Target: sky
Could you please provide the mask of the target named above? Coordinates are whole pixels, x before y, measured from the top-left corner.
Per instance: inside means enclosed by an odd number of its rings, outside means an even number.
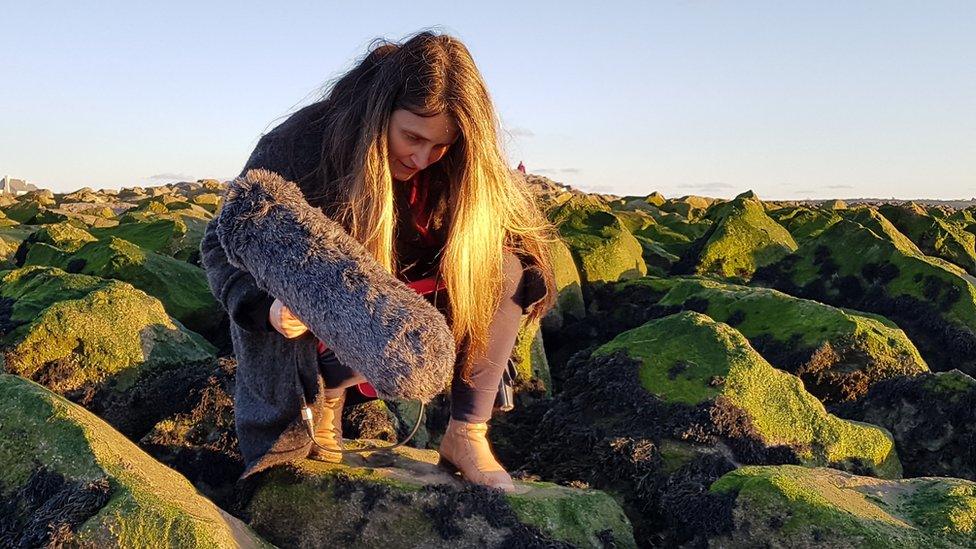
[[[397,41],[426,28],[450,34],[464,41],[487,83],[502,126],[505,151],[510,163],[585,191],[640,196],[657,191],[670,198],[691,194],[728,198],[750,189],[765,200],[869,197],[967,199],[976,196],[976,2],[823,1],[815,2],[688,1],[646,2],[463,2],[376,2],[353,8],[346,2],[4,2],[0,43],[0,172],[57,192],[153,185],[206,178],[229,179],[237,175],[260,136],[297,109],[320,98],[326,83],[350,69],[377,37]]]

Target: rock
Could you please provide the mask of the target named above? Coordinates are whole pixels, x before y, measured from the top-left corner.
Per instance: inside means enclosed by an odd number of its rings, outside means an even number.
[[[734,498],[733,522],[730,532],[709,538],[710,545],[717,547],[823,547],[827,548],[870,547],[912,548],[923,547],[973,547],[976,543],[976,483],[950,478],[926,478],[892,481],[854,475],[826,468],[811,468],[783,465],[766,467],[743,467],[725,475],[711,486],[712,493]]]
[[[93,229],[91,233],[99,239],[107,239],[111,237],[121,238],[133,243],[146,250],[171,256],[187,245],[184,242],[188,229],[185,223],[178,218],[166,218],[143,222],[126,222],[110,228]]]
[[[574,196],[550,212],[550,218],[558,227],[561,235],[573,253],[583,284],[600,281],[604,282],[643,276],[647,271],[642,255],[642,248],[635,238],[627,230],[605,204],[597,198]]]
[[[158,300],[124,282],[68,273],[56,268],[31,266],[5,272],[0,282],[0,300],[3,304],[0,329],[5,371],[35,380],[93,410],[129,436],[139,437],[163,417],[181,411],[180,386],[194,384],[212,368],[214,347],[169,317]],[[146,396],[162,400],[156,402],[147,401]]]
[[[218,210],[221,203],[221,199],[219,195],[215,193],[203,193],[197,195],[192,199],[193,203],[203,208],[209,212],[214,213]]]
[[[976,334],[972,331],[976,323],[976,279],[959,267],[939,258],[927,256],[878,214],[862,213],[865,223],[874,224],[873,228],[845,219],[833,224],[818,237],[806,242],[793,254],[757,272],[752,282],[772,287],[789,294],[830,304],[878,314],[890,319],[906,332],[932,371],[943,371],[956,368],[971,374],[976,372]]]
[[[715,201],[715,199],[692,195],[687,195],[674,199],[667,199],[659,206],[661,210],[675,213],[689,220],[700,218]]]
[[[811,209],[804,207],[791,207],[769,211],[769,216],[786,228],[797,243],[801,243],[816,237],[831,225],[842,219],[834,210],[827,211],[820,209]]]
[[[670,271],[673,266],[680,258],[668,251],[664,245],[654,240],[655,236],[659,233],[659,223],[650,215],[642,211],[618,211],[614,213],[634,236],[642,246],[642,256],[649,272],[656,275],[663,275]],[[663,230],[670,231],[666,226]]]
[[[74,252],[86,243],[96,241],[95,237],[86,230],[78,227],[69,222],[61,222],[47,225],[31,233],[27,238],[22,241],[15,254],[15,263],[19,266],[23,266],[29,250],[36,243],[44,243],[55,247],[64,252]]]
[[[26,199],[21,195],[15,204],[9,206],[3,209],[3,211],[6,217],[21,224],[33,224],[34,219],[45,207],[39,202]]]
[[[732,201],[716,205],[709,210],[707,216],[715,221],[708,232],[694,243],[672,270],[671,274],[711,273],[723,277],[743,281],[749,280],[757,268],[774,263],[797,249],[797,245],[788,231],[767,215],[761,202],[755,197],[741,195]]]
[[[838,406],[833,410],[842,417],[864,421],[884,427],[892,432],[906,476],[946,476],[976,480],[976,380],[957,370],[893,379],[878,384],[864,397],[855,402]]]
[[[657,303],[664,311],[675,307],[703,313],[717,321],[729,324],[745,336],[753,347],[771,364],[800,377],[808,391],[826,404],[852,400],[864,395],[871,386],[881,380],[927,372],[928,368],[915,346],[898,326],[883,317],[837,308],[814,301],[796,298],[775,290],[728,284],[703,278],[646,278],[616,284],[623,291],[629,287],[647,286],[650,292],[666,292]]]
[[[520,324],[520,328],[517,334],[511,358],[518,374],[515,380],[515,388],[516,392],[530,391],[546,395],[551,394],[551,380],[548,362],[543,342],[543,337],[540,327],[540,323],[529,321],[528,316],[523,314]]]
[[[127,282],[161,301],[169,314],[191,329],[210,339],[215,339],[221,316],[221,311],[208,285],[203,269],[179,260],[145,250],[124,239],[110,236],[104,239],[87,243],[72,253],[58,257],[48,254],[36,255],[32,246],[25,259],[24,265],[51,265],[69,272],[93,275]]]
[[[185,476],[207,497],[223,507],[230,507],[233,503],[232,495],[235,483],[244,470],[244,465],[235,431],[233,401],[236,361],[230,356],[218,360],[219,366],[202,382],[188,390],[170,390],[171,394],[185,393],[188,403],[186,411],[174,414],[160,421],[138,441],[140,446],[156,459]]]
[[[976,235],[965,230],[965,225],[957,224],[950,219],[943,219],[909,207],[890,205],[879,206],[879,212],[916,244],[923,253],[947,260],[963,268],[970,274],[976,275]]]
[[[102,547],[162,547],[166,546],[271,547],[245,525],[200,495],[186,479],[154,460],[96,416],[35,383],[13,375],[1,374],[0,379],[0,485],[5,509],[0,515],[5,546],[45,546],[49,544]]]
[[[574,489],[541,482],[516,482],[518,493],[509,495],[456,480],[436,466],[437,451],[402,448],[396,450],[391,463],[366,468],[363,458],[347,455],[348,466],[305,460],[257,474],[243,507],[252,528],[268,540],[282,547],[310,546],[481,547],[544,546],[549,547],[636,547],[628,520],[612,497],[600,491]]]
[[[808,465],[828,465],[865,471],[883,478],[898,478],[902,473],[890,433],[875,426],[842,420],[826,412],[823,405],[804,389],[798,378],[774,368],[753,349],[743,335],[726,324],[717,322],[700,313],[684,312],[648,322],[640,327],[623,333],[594,351],[593,356],[607,355],[619,351],[642,362],[640,377],[643,388],[668,402],[675,402],[694,406],[718,399],[726,402],[732,411],[743,414],[767,446],[789,446],[802,463]]]
[[[571,252],[562,240],[551,243],[550,248],[552,260],[554,279],[558,294],[555,306],[548,311],[542,322],[545,329],[559,330],[566,322],[583,318],[585,313],[581,279]]]

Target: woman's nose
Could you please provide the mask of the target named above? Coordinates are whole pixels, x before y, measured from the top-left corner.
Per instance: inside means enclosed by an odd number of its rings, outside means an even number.
[[[414,165],[418,170],[422,170],[426,168],[430,163],[431,151],[430,149],[426,149],[412,155],[411,159]]]

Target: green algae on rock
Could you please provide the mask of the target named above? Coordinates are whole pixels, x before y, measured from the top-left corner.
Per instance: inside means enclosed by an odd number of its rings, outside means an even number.
[[[346,457],[348,465],[303,460],[256,474],[249,489],[250,497],[243,504],[250,525],[266,539],[281,546],[404,547],[410,546],[439,547],[475,546],[482,547],[511,547],[534,543],[554,547],[636,547],[628,520],[612,497],[600,491],[568,488],[549,483],[516,481],[517,493],[507,494],[458,481],[436,466],[437,451],[398,447],[392,464],[364,468],[369,458]]]
[[[69,255],[58,256],[47,253],[39,255],[32,250],[27,253],[24,265],[50,265],[71,272],[92,275],[124,281],[160,300],[169,314],[191,329],[209,338],[213,337],[220,321],[220,310],[207,283],[203,269],[179,260],[145,250],[129,241],[109,235],[106,239],[89,242]]]
[[[606,205],[596,197],[573,195],[570,199],[550,211],[549,217],[558,227],[560,234],[573,253],[583,283],[604,282],[646,275],[647,269],[642,256],[642,247]]]
[[[958,368],[969,373],[976,372],[976,334],[972,331],[976,323],[976,279],[960,268],[942,259],[923,255],[915,245],[879,214],[862,208],[860,219],[872,227],[846,219],[833,224],[818,237],[805,243],[793,254],[757,273],[755,282],[771,286],[790,294],[835,305],[880,314],[896,322],[912,340],[932,370],[940,371]]]
[[[970,274],[976,274],[976,235],[967,231],[964,223],[954,221],[958,218],[941,218],[933,216],[916,204],[909,203],[902,205],[883,205],[878,208],[879,213],[887,219],[918,246],[925,254],[942,258],[962,267]]]
[[[814,209],[803,207],[792,207],[769,211],[768,215],[787,229],[798,244],[817,236],[834,223],[842,219],[838,213],[832,210]]]
[[[700,277],[683,277],[660,278],[645,277],[637,280],[616,283],[615,287],[621,290],[645,286],[653,293],[665,293],[658,303],[662,308],[679,307],[706,314],[714,320],[729,324],[744,335],[756,350],[773,365],[800,377],[809,391],[825,403],[852,400],[864,395],[872,384],[884,379],[927,372],[928,368],[918,351],[903,331],[891,321],[877,315],[842,309],[809,300],[794,297],[776,290],[731,284]]]
[[[718,204],[709,209],[707,217],[715,221],[708,232],[690,247],[672,272],[673,274],[710,273],[726,278],[745,281],[751,278],[756,269],[774,263],[797,249],[797,244],[787,230],[767,215],[761,201],[750,193],[743,193],[730,202]]]
[[[64,484],[58,497],[52,497],[44,511],[70,531],[59,531],[62,542],[80,546],[143,547],[271,547],[242,523],[200,495],[184,477],[157,462],[95,415],[30,381],[14,375],[0,374],[0,475],[0,492],[6,495],[21,494],[26,500],[16,502],[22,509],[34,511],[30,497],[44,496],[41,489],[25,485],[41,471],[56,475]],[[72,485],[76,483],[82,487],[93,484],[102,487],[107,496],[97,500],[98,507],[87,507],[83,516],[65,516],[74,509],[71,502],[81,495]]]
[[[726,324],[717,322],[705,315],[686,311],[649,322],[619,335],[593,352],[595,356],[608,355],[619,350],[643,363],[640,373],[641,383],[645,389],[667,401],[695,405],[721,397],[745,413],[758,433],[769,446],[782,445],[792,447],[803,464],[862,468],[882,478],[898,478],[902,471],[890,434],[882,428],[840,419],[826,412],[822,403],[806,391],[798,378],[774,368],[754,350],[743,335]]]
[[[895,548],[936,547],[940,548],[969,547],[976,545],[976,483],[959,479],[930,477],[901,480],[883,480],[855,475],[827,468],[811,468],[783,465],[779,466],[748,466],[730,472],[711,485],[710,492],[735,496],[734,525],[731,532],[711,538],[710,543],[722,547],[754,547],[763,545],[785,547],[813,546],[822,547]]]
[[[554,280],[558,294],[555,306],[548,311],[543,320],[543,325],[548,329],[558,330],[565,322],[575,319],[582,319],[585,315],[585,309],[580,276],[570,250],[565,243],[560,240],[550,244],[550,250],[552,261]]]
[[[94,388],[108,384],[114,394],[123,394],[150,372],[182,368],[203,368],[213,360],[214,348],[202,338],[169,317],[158,300],[124,282],[68,273],[53,267],[30,266],[6,272],[0,282],[0,297],[9,307],[2,336],[6,371],[40,381],[60,393]]]
[[[512,352],[512,357],[518,376],[515,381],[517,390],[536,390],[551,396],[551,380],[548,362],[543,342],[543,337],[539,321],[529,321],[527,316],[523,315],[520,322],[520,326]]]
[[[97,240],[90,232],[69,222],[61,222],[47,225],[31,233],[27,238],[23,240],[18,248],[15,259],[21,267],[31,246],[37,243],[44,243],[55,247],[65,252],[74,252],[87,243]]]

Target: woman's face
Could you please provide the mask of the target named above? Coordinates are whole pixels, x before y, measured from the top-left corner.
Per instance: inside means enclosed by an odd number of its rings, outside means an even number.
[[[390,170],[395,180],[406,181],[410,179],[418,172],[441,159],[446,153],[448,149],[459,137],[459,130],[454,120],[444,112],[432,117],[419,116],[405,109],[395,109],[392,114],[389,126],[388,142]]]

